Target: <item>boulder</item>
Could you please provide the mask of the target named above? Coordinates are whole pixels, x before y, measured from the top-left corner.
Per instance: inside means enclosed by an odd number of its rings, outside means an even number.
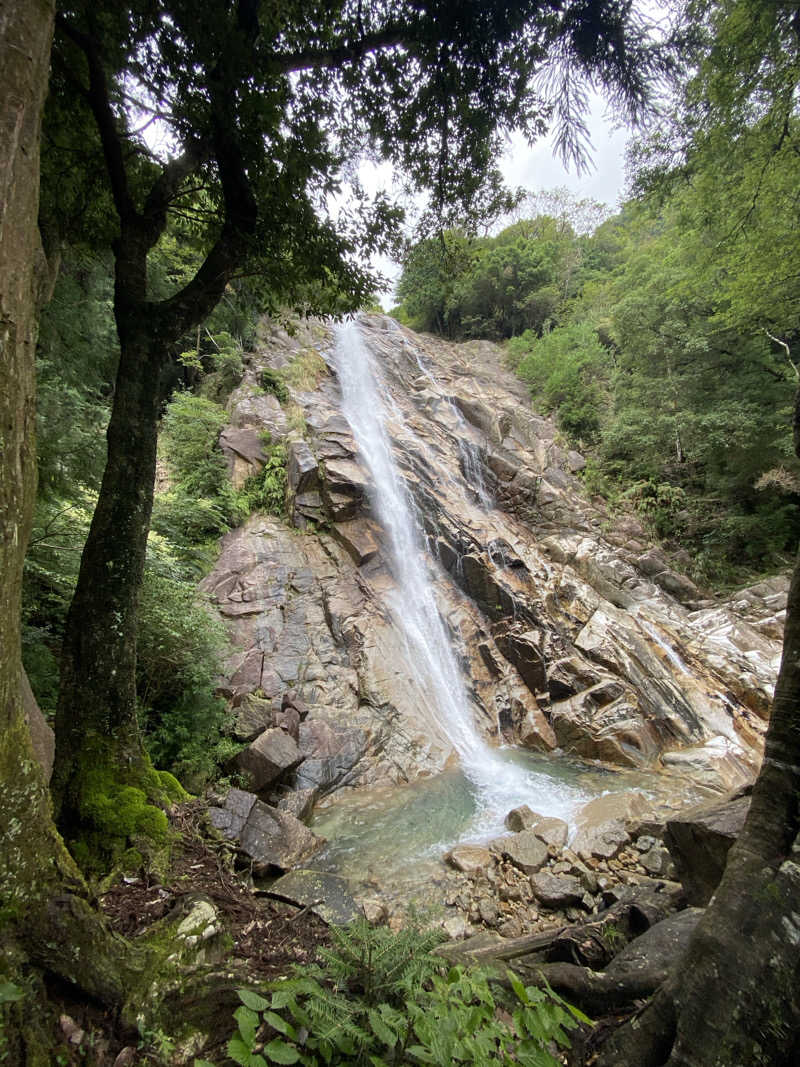
[[[270,727],[274,725],[272,703],[268,700],[251,694],[247,694],[242,697],[234,712],[232,729],[233,735],[237,740],[244,742],[251,742]]]
[[[293,439],[288,442],[287,451],[287,482],[289,491],[296,495],[305,494],[312,490],[316,490],[319,484],[319,474],[317,461],[306,441]]]
[[[279,728],[285,731],[295,742],[299,742],[299,736],[300,716],[297,710],[290,705],[275,713],[274,720],[274,725]]]
[[[530,829],[538,822],[542,821],[542,816],[534,812],[526,805],[522,805],[508,812],[505,818],[505,826],[514,833]]]
[[[691,907],[683,910],[656,923],[622,949],[605,968],[607,974],[619,977],[632,974],[647,968],[667,971],[685,952],[692,934],[703,913],[702,909]]]
[[[493,865],[493,859],[490,851],[482,846],[468,845],[457,845],[447,853],[444,858],[445,862],[455,869],[468,874],[475,874],[485,871]]]
[[[286,870],[303,862],[321,848],[326,841],[313,833],[293,816],[263,803],[254,794],[231,788],[222,806],[209,808],[209,820],[226,838],[237,842],[241,851],[252,859],[255,870],[268,871],[275,868]]]
[[[369,737],[364,730],[342,726],[320,717],[314,717],[301,722],[299,729],[299,747],[303,761],[295,774],[295,784],[298,789],[313,788],[320,794],[328,792],[336,785],[340,784],[353,769],[367,750]]]
[[[545,864],[549,858],[547,845],[531,830],[526,830],[507,837],[500,838],[492,842],[492,846],[499,851],[515,866],[526,874],[533,874],[540,870]]]
[[[530,881],[533,894],[539,902],[546,907],[553,908],[564,908],[577,905],[582,902],[585,890],[577,877],[566,875],[557,876],[544,872],[532,874]]]
[[[542,840],[548,845],[552,845],[559,849],[566,845],[569,833],[569,828],[567,823],[560,819],[553,817],[539,819],[531,828],[534,834]]]
[[[249,476],[262,470],[266,461],[261,434],[257,429],[251,427],[239,428],[229,426],[222,430],[219,439],[219,446],[225,458],[234,488],[241,488]]]
[[[572,848],[582,859],[587,860],[593,857],[605,859],[614,857],[631,839],[623,821],[619,819],[613,819],[604,823],[587,827],[578,832],[572,844]]]
[[[728,851],[740,832],[749,808],[749,795],[719,803],[697,806],[666,822],[664,841],[675,864],[679,880],[683,884],[689,904],[699,906],[707,904],[719,883],[726,863]]]
[[[332,527],[332,533],[349,554],[358,567],[376,557],[380,551],[379,528],[370,519],[360,518],[347,521],[334,523]]]
[[[304,759],[296,741],[284,730],[276,727],[265,730],[245,749],[236,756],[236,765],[251,777],[253,791],[258,792],[277,780],[285,773],[297,767]]]
[[[279,799],[276,806],[279,810],[287,812],[302,822],[306,823],[312,814],[317,790],[310,788],[305,789],[294,790],[286,794]]]
[[[516,731],[519,742],[522,746],[536,751],[549,752],[558,747],[558,740],[547,718],[540,708],[529,708],[519,724]]]
[[[293,870],[270,885],[269,895],[306,908],[331,925],[345,925],[358,917],[361,913],[351,894],[349,884],[343,877],[307,869]]]

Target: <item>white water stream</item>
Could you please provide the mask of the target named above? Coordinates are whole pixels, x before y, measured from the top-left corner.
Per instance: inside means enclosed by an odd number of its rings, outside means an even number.
[[[399,410],[392,402],[355,321],[339,327],[333,357],[342,391],[342,411],[351,428],[363,463],[368,467],[374,486],[373,510],[383,529],[396,588],[389,603],[407,641],[409,676],[426,699],[428,717],[437,732],[447,738],[460,759],[462,770],[477,791],[478,820],[469,828],[472,838],[501,833],[503,816],[512,808],[524,802],[540,813],[568,819],[591,796],[577,787],[521,765],[519,756],[490,747],[478,731],[448,630],[439,613],[420,529],[409,494],[393,456],[386,425],[387,407],[391,406],[396,417]]]

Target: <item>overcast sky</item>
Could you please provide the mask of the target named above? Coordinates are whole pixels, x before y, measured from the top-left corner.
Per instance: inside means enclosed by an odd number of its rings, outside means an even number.
[[[588,170],[579,175],[573,166],[568,170],[555,156],[551,137],[545,138],[529,148],[521,134],[513,136],[501,166],[506,181],[511,188],[521,186],[531,191],[537,191],[565,187],[579,198],[591,198],[606,204],[613,209],[617,207],[623,195],[625,150],[630,134],[630,130],[617,128],[607,112],[605,103],[599,95],[594,96],[587,122],[592,144],[592,161]],[[361,171],[365,185],[374,190],[389,179],[390,168],[370,168]],[[387,259],[375,260],[374,267],[395,282],[399,278],[400,265]],[[395,302],[391,293],[379,294],[382,305],[388,310]]]

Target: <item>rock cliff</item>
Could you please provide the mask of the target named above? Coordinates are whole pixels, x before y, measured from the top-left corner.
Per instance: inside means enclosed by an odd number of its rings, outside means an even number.
[[[488,343],[451,344],[407,332],[385,316],[364,316],[359,327],[383,377],[393,450],[424,530],[436,598],[464,673],[474,720],[490,739],[547,752],[561,751],[623,767],[669,769],[720,788],[733,788],[754,776],[778,664],[787,582],[772,578],[725,601],[707,598],[674,568],[633,518],[610,515],[600,502],[589,499],[578,476],[585,460],[562,444],[552,421],[532,413],[525,388],[503,365],[501,349]],[[454,751],[408,668],[408,646],[401,626],[384,531],[371,505],[370,476],[341,411],[339,386],[331,358],[333,333],[321,324],[308,324],[292,335],[270,326],[230,402],[231,424],[220,440],[237,483],[265,462],[260,443],[265,430],[288,447],[288,522],[256,514],[223,539],[220,558],[203,585],[230,628],[234,649],[223,685],[235,710],[237,736],[252,743],[267,729],[289,729],[293,748],[265,798],[276,804],[287,784],[310,802],[343,786],[406,781],[444,768]],[[283,403],[263,387],[263,369],[297,366],[317,352],[329,368],[307,376]],[[294,690],[303,712],[290,727],[276,719],[286,708],[285,691]]]

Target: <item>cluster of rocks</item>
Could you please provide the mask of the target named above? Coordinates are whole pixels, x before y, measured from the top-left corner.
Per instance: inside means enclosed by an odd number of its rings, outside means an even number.
[[[451,938],[467,936],[482,928],[496,930],[501,936],[515,938],[560,923],[576,922],[603,909],[619,886],[643,886],[667,888],[675,881],[676,869],[663,842],[664,824],[613,819],[577,834],[571,846],[567,846],[568,826],[561,819],[543,818],[525,805],[510,812],[505,823],[512,833],[481,845],[458,845],[447,854],[446,861],[453,871],[448,876],[450,891],[444,902],[454,911],[442,923]]]
[[[452,939],[468,938],[486,929],[506,938],[518,938],[557,926],[582,922],[603,912],[627,892],[653,892],[671,900],[674,907],[707,905],[721,877],[729,848],[741,830],[749,804],[749,794],[733,794],[720,801],[695,805],[664,820],[635,818],[612,819],[579,832],[567,846],[568,825],[557,818],[544,818],[524,806],[510,812],[505,822],[512,833],[483,845],[457,845],[444,858],[451,869],[446,879],[449,890],[445,903],[451,911],[441,925]]]

